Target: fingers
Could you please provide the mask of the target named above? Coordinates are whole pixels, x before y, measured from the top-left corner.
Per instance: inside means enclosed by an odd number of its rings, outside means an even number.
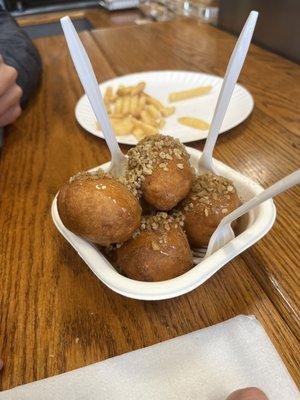
[[[4,95],[8,90],[8,89],[14,85],[15,85],[17,77],[17,73],[16,69],[7,65],[2,61],[1,63],[0,61],[0,97]]]
[[[4,114],[11,108],[14,106],[18,105],[22,96],[22,89],[17,85],[13,85],[8,89],[4,95],[0,97],[0,117]]]
[[[242,389],[241,389],[234,392],[225,400],[268,400],[266,396],[262,391],[257,388],[253,387]]]
[[[16,119],[20,116],[22,111],[20,106],[19,104],[12,107],[8,110],[1,116],[0,117],[0,127],[3,127],[11,123],[15,122]]]
[[[17,77],[17,73],[16,69],[5,64],[0,54],[0,127],[5,126],[13,122],[18,118],[21,113],[20,101],[22,94],[22,89],[17,85],[16,81]]]

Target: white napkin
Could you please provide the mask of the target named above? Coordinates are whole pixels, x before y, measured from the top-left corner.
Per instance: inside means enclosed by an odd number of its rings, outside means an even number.
[[[0,400],[148,400],[224,400],[229,393],[239,388],[255,385],[265,391],[270,400],[295,400],[300,398],[299,392],[283,363],[261,325],[254,317],[239,316],[223,323],[204,329],[149,347],[106,360],[77,370],[19,387],[0,393]]]

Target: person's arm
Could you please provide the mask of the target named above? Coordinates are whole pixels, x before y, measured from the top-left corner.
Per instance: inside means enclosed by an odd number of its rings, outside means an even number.
[[[16,81],[17,85],[21,87],[22,93],[21,104],[27,101],[31,94],[37,86],[41,73],[41,62],[39,54],[37,50],[29,38],[20,28],[11,16],[0,7],[0,54],[2,57],[5,65],[12,67],[17,71],[17,77]]]

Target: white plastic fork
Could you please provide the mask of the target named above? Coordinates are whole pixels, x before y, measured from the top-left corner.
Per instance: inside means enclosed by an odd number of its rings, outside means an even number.
[[[99,86],[89,58],[71,20],[68,16],[66,16],[60,19],[62,27],[74,65],[80,80],[88,98],[97,120],[101,127],[107,144],[111,154],[111,164],[109,170],[110,174],[117,177],[123,175],[126,169],[127,164],[127,160],[120,148],[113,130],[104,104]]]
[[[224,217],[211,237],[206,252],[205,257],[209,256],[221,248],[234,239],[235,235],[231,227],[232,222],[267,200],[274,197],[279,194],[300,183],[300,168],[298,170],[287,176],[263,191],[259,194],[247,202],[243,204],[225,217]],[[203,252],[195,251],[194,254],[194,261],[198,263],[203,259]]]
[[[258,16],[258,12],[254,11],[251,11],[239,37],[229,61],[216,106],[203,152],[198,162],[198,173],[210,171],[216,174],[218,174],[213,164],[212,156],[216,141],[228,107],[234,88],[244,63],[251,41]]]
[[[198,161],[198,174],[204,173],[210,171],[216,174],[218,174],[213,164],[212,154],[229,104],[234,88],[239,76],[245,60],[255,28],[259,12],[251,11],[237,41],[229,61],[218,99],[208,134],[202,154]],[[207,250],[205,246],[201,248],[193,249],[194,261],[197,263],[203,259]]]

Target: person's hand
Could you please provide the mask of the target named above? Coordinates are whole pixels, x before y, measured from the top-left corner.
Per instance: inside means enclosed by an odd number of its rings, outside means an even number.
[[[254,387],[248,387],[250,388],[241,389],[234,392],[225,400],[268,400],[265,394],[260,390]]]
[[[0,54],[0,127],[3,127],[15,121],[20,115],[22,111],[20,104],[20,100],[22,95],[22,91],[21,87],[17,85],[16,81],[17,77],[17,73],[16,69],[12,67],[5,64]]]

